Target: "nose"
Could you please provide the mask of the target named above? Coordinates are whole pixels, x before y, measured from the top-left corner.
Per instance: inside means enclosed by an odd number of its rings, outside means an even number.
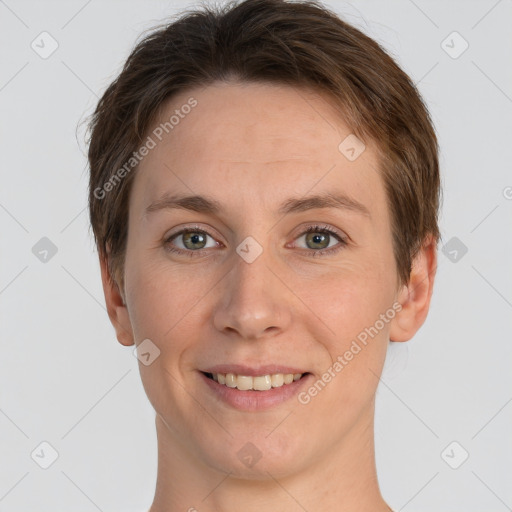
[[[291,311],[292,303],[287,289],[277,276],[279,273],[277,268],[266,255],[264,251],[254,262],[248,263],[238,256],[234,255],[235,262],[231,270],[220,283],[218,304],[214,310],[213,317],[214,326],[219,331],[232,336],[249,340],[253,340],[275,336],[284,331],[291,325]]]

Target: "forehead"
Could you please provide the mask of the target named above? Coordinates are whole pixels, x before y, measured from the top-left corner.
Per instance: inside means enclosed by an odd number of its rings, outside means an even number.
[[[310,189],[315,191],[337,189],[358,194],[363,201],[382,188],[375,146],[370,142],[358,158],[353,161],[349,160],[340,144],[353,134],[331,102],[314,90],[267,84],[216,84],[204,88],[191,90],[177,95],[163,105],[149,134],[157,144],[143,160],[139,166],[134,186],[138,188],[146,205],[170,186],[188,192],[212,192],[233,200],[234,187],[241,201],[251,197],[266,201],[283,194],[303,195]],[[195,103],[193,108],[184,107]],[[160,134],[161,141],[155,134]]]

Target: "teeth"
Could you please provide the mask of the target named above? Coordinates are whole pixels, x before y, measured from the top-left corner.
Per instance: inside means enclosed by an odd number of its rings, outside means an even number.
[[[213,380],[217,381],[220,384],[225,385],[231,388],[236,388],[240,390],[251,390],[264,391],[269,390],[272,388],[280,387],[286,384],[290,384],[294,381],[299,380],[303,374],[278,374],[258,376],[253,377],[233,374],[232,373],[224,374],[219,373],[217,374],[212,374]]]

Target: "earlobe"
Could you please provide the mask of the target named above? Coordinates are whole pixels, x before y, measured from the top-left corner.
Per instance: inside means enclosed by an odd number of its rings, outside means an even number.
[[[398,294],[397,300],[402,305],[402,309],[395,317],[391,323],[390,332],[390,340],[398,342],[406,341],[410,340],[423,324],[427,316],[429,310],[437,265],[437,244],[433,237],[429,236],[414,259],[411,270],[409,283],[403,286]]]
[[[134,345],[134,339],[130,320],[125,301],[116,281],[111,276],[108,266],[107,257],[102,258],[100,255],[100,265],[102,282],[107,310],[111,322],[115,330],[118,341],[123,345],[127,346]]]

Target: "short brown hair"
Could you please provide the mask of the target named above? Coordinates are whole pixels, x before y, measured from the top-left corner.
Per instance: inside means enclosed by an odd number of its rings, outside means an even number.
[[[127,235],[129,194],[136,168],[110,187],[116,189],[100,198],[98,192],[132,156],[139,147],[161,104],[178,93],[218,81],[261,82],[308,87],[328,94],[343,114],[344,120],[355,135],[363,141],[376,141],[391,216],[394,254],[400,283],[408,284],[412,260],[430,234],[437,243],[440,237],[438,222],[440,187],[437,139],[428,110],[413,82],[378,43],[341,19],[337,15],[315,0],[288,2],[284,0],[245,0],[214,8],[203,5],[201,9],[184,11],[177,19],[156,29],[135,46],[119,75],[105,91],[91,117],[88,158],[90,166],[89,208],[91,223],[100,257],[107,259],[111,276],[122,288]]]

